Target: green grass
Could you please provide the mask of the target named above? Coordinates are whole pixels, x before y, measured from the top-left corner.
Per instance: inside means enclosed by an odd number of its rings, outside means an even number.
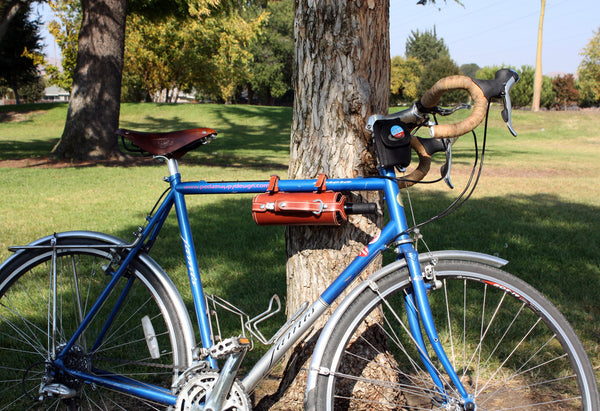
[[[597,368],[600,364],[600,298],[600,205],[598,179],[600,170],[600,112],[514,112],[513,124],[520,137],[511,138],[496,108],[491,115],[484,171],[477,191],[464,207],[451,216],[421,229],[431,249],[466,249],[497,255],[510,261],[508,269],[544,292],[560,307],[582,338]],[[98,230],[129,239],[166,186],[161,180],[166,171],[163,166],[149,165],[136,167],[90,167],[55,169],[25,168],[0,168],[0,261],[8,258],[8,245],[23,244],[53,232],[74,229]],[[254,106],[126,104],[122,108],[121,127],[144,130],[169,130],[202,126],[215,128],[219,133],[218,140],[187,155],[181,167],[182,173],[188,179],[225,180],[267,179],[272,174],[286,175],[292,109]],[[190,214],[207,291],[222,296],[254,316],[265,308],[272,293],[285,297],[285,264],[283,227],[255,227],[250,214],[250,196],[213,196],[189,198]],[[66,105],[26,106],[27,112],[17,121],[0,123],[0,161],[45,156],[60,137],[66,113]],[[453,179],[457,188],[452,192],[441,183],[430,186],[420,186],[410,191],[418,222],[437,213],[453,200],[467,178],[472,162],[472,139],[466,135],[456,144]],[[152,254],[176,282],[188,302],[190,297],[175,219],[171,216]],[[0,115],[16,109],[0,106]],[[271,324],[265,334],[273,332],[278,324]],[[480,126],[477,139],[482,143],[483,133]],[[431,174],[438,175],[438,163]]]

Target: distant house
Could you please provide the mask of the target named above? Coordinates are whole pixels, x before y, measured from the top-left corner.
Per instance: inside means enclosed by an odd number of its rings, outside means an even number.
[[[54,85],[46,88],[44,92],[43,102],[69,102],[70,93],[59,87]]]

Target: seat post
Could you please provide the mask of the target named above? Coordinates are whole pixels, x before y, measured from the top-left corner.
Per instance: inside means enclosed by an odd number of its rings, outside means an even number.
[[[172,158],[167,158],[168,167],[170,176],[173,177],[176,175],[180,174],[179,173],[178,163],[176,159]]]

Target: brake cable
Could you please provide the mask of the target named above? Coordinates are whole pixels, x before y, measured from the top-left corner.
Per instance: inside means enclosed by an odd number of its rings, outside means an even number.
[[[469,180],[467,182],[463,190],[455,200],[441,212],[423,222],[416,224],[394,237],[389,243],[388,248],[393,248],[397,239],[403,235],[411,233],[425,225],[438,220],[458,210],[471,196],[475,190],[479,181],[481,175],[485,153],[487,138],[488,120],[489,116],[490,102],[488,104],[485,118],[483,143],[481,153],[481,159],[479,159],[479,150],[477,142],[477,136],[474,130],[471,131],[473,135],[474,141],[475,159]],[[400,178],[389,178],[401,181],[407,181]],[[430,183],[428,182],[420,182],[423,183]]]

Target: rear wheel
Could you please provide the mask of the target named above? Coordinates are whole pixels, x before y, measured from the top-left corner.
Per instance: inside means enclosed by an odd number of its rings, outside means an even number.
[[[100,240],[70,238],[61,240],[61,248],[57,249],[56,268],[56,294],[53,290],[52,250],[26,250],[5,265],[0,273],[0,409],[55,409],[63,407],[86,409],[162,409],[162,405],[151,401],[141,400],[77,378],[60,370],[51,363],[52,353],[62,349],[112,277],[104,270],[115,261],[115,250],[109,248]],[[170,392],[172,383],[188,364],[188,351],[183,342],[182,325],[175,312],[174,306],[165,289],[152,270],[137,259],[130,266],[129,272],[119,282],[91,323],[65,356],[64,364],[71,369],[98,375],[107,373],[134,379],[143,384],[159,386]],[[123,303],[107,330],[103,330],[120,295],[124,296]]]
[[[446,352],[468,393],[472,395],[479,410],[519,409],[536,410],[599,410],[598,389],[592,366],[577,336],[562,314],[540,293],[519,279],[503,271],[476,263],[457,261],[440,261],[434,269],[441,286],[428,294],[437,329]],[[411,286],[406,269],[382,277],[375,287],[366,288],[340,319],[331,336],[319,370],[314,398],[317,410],[357,409],[384,410],[403,409],[462,409],[460,396],[452,386],[449,378],[435,356],[431,360],[446,387],[447,394],[441,394],[427,372],[410,336],[403,298]],[[428,346],[431,356],[434,351]]]

